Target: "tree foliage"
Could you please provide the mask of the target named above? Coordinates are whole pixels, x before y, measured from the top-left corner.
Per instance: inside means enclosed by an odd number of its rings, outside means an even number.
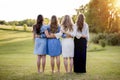
[[[90,27],[90,31],[95,32],[110,32],[108,33],[113,32],[117,32],[119,31],[119,27],[120,17],[118,15],[119,10],[116,10],[115,4],[113,4],[117,1],[115,0],[91,0],[89,4],[88,5],[88,9],[86,15],[86,20],[88,23]]]
[[[73,23],[75,23],[77,18],[77,15],[73,15],[72,17]]]
[[[44,18],[44,24],[47,25],[49,24],[49,18]]]
[[[27,25],[25,23],[23,26],[23,30],[26,31],[27,31]]]
[[[101,32],[109,33],[118,32],[120,31],[120,24],[119,26],[120,22],[120,5],[118,4],[119,2],[119,0],[90,0],[90,2],[89,3],[85,5],[81,5],[78,9],[75,9],[76,13],[77,14],[72,16],[72,17],[74,24],[79,14],[82,13],[84,14],[86,18],[85,18],[88,24],[89,24],[90,30],[92,32],[98,33]]]
[[[5,22],[1,25],[12,25],[19,26],[23,26],[25,24],[30,27],[31,25],[32,27],[34,23],[35,25],[35,20],[33,19],[24,19],[26,20],[18,21],[11,21],[7,22],[3,21]]]
[[[2,25],[7,23],[3,20],[0,20],[0,24]]]

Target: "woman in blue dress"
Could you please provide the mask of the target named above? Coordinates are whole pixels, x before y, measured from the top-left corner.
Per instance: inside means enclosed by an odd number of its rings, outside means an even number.
[[[43,16],[42,15],[38,15],[36,23],[33,27],[33,35],[35,44],[34,45],[34,54],[36,54],[38,56],[37,61],[37,63],[38,73],[43,72],[44,72],[46,60],[47,46],[46,41],[47,43],[47,39],[44,33],[44,32],[46,29],[46,28],[43,24]],[[42,66],[42,71],[40,68],[41,64]]]
[[[57,69],[58,67],[58,72],[60,72],[60,55],[62,51],[62,49],[61,45],[60,40],[55,37],[54,34],[61,32],[60,31],[60,27],[58,25],[57,17],[53,15],[51,19],[51,22],[49,26],[48,24],[48,27],[46,31],[45,32],[48,39],[48,55],[52,56],[51,57],[51,63],[52,73],[54,73],[55,59],[56,57]]]

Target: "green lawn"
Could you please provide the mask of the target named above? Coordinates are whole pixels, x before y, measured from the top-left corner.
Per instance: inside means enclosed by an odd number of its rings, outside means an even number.
[[[45,73],[39,74],[37,73],[36,60],[36,55],[33,54],[33,50],[34,44],[32,38],[32,32],[14,31],[9,30],[5,29],[1,29],[0,32],[0,80],[120,80],[120,47],[118,46],[112,46],[114,47],[108,46],[104,48],[106,49],[104,49],[97,45],[91,44],[90,43],[88,47],[87,60],[87,73],[75,74],[77,73],[66,74],[64,68],[62,56],[61,57],[61,72],[60,74],[56,73],[55,74],[51,74],[50,59],[48,55],[47,57],[47,61],[46,66]]]

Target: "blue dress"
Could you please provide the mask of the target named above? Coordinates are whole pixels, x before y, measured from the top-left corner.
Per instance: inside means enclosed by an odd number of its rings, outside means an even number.
[[[47,27],[43,25],[40,30],[40,38],[35,38],[34,52],[34,54],[39,55],[46,55],[47,53],[47,39],[45,35],[44,31],[47,30]]]
[[[49,38],[48,41],[48,55],[53,56],[59,56],[62,52],[62,48],[61,44],[60,39],[54,38]],[[58,27],[58,31],[55,33],[59,33],[60,31],[60,27]],[[50,27],[49,25],[47,30],[48,30],[49,33],[50,31]]]

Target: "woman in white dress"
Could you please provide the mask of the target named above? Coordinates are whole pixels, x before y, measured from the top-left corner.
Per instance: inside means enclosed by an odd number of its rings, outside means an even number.
[[[57,34],[54,35],[58,38],[61,36],[62,36],[62,53],[64,60],[64,64],[66,72],[66,73],[71,72],[72,72],[73,64],[74,50],[74,41],[73,37],[75,36],[75,32],[74,32],[72,20],[69,15],[65,15],[62,22],[61,27],[61,32]],[[70,64],[69,62],[70,66],[70,70],[68,72],[68,58],[69,60]]]

